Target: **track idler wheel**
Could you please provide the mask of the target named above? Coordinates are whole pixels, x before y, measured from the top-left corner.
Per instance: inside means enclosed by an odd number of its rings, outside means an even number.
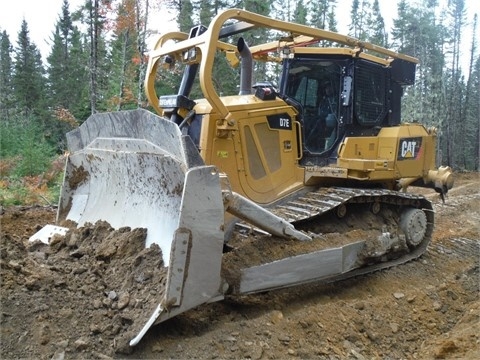
[[[345,217],[347,213],[347,208],[345,204],[340,204],[336,209],[336,214],[339,219],[341,219]]]
[[[381,209],[381,205],[380,202],[376,201],[372,203],[370,207],[371,212],[375,215],[379,214]]]
[[[412,247],[416,247],[421,243],[425,236],[427,229],[427,218],[425,212],[420,209],[412,208],[407,208],[402,214],[400,220],[400,227],[404,233],[406,238],[407,244]]]

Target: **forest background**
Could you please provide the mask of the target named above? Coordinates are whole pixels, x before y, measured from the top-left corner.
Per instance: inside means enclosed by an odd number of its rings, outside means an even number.
[[[70,9],[69,0],[64,0],[51,36],[51,49],[44,60],[38,47],[31,39],[28,24],[24,19],[15,40],[0,26],[0,204],[56,203],[64,164],[63,155],[66,151],[65,134],[78,126],[93,113],[148,107],[143,88],[149,45],[153,31],[148,24],[160,21],[153,18],[161,6],[172,14],[178,29],[185,32],[198,23],[208,25],[213,17],[223,9],[237,7],[276,18],[338,32],[337,6],[340,0],[296,1],[273,0],[85,0],[78,8]],[[480,166],[480,59],[477,35],[477,14],[467,23],[465,0],[427,1],[399,0],[392,28],[388,31],[377,0],[353,0],[348,16],[348,35],[419,58],[416,83],[405,92],[402,111],[404,121],[420,123],[438,128],[438,163],[451,166],[455,171],[478,171]],[[177,93],[181,73],[162,78],[157,90],[158,95]],[[238,81],[216,82],[217,90],[223,94],[236,94]],[[238,69],[218,68],[218,73],[233,79],[238,77]],[[192,98],[199,94],[193,91]]]

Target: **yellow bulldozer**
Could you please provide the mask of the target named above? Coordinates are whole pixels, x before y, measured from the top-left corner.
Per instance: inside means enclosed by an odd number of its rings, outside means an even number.
[[[67,135],[69,152],[57,215],[57,224],[69,219],[79,226],[103,220],[116,227],[147,228],[146,247],[156,243],[161,249],[168,272],[165,290],[149,320],[129,345],[137,344],[149,327],[205,303],[222,300],[227,295],[250,294],[316,281],[335,281],[400,264],[418,257],[425,252],[432,235],[434,220],[432,205],[425,197],[406,191],[409,186],[431,187],[443,196],[454,185],[450,167],[436,167],[436,132],[417,123],[408,123],[401,120],[401,100],[405,86],[414,84],[417,59],[340,34],[274,19],[239,9],[230,9],[218,14],[208,27],[196,25],[189,33],[171,32],[161,36],[150,54],[145,86],[149,103],[157,114],[144,109],[95,114]],[[240,249],[246,238],[252,247],[252,239],[276,246],[281,242],[275,257],[260,254],[258,261],[227,270],[224,259]],[[177,94],[157,96],[156,86],[163,72],[184,70]],[[214,78],[214,69],[219,59],[232,65],[239,79]],[[269,32],[271,42],[246,44],[250,33],[259,29]],[[218,83],[238,81],[238,94],[220,96]],[[341,237],[345,223],[351,228],[361,223],[365,237]],[[199,86],[203,94],[201,99],[190,99],[193,86]],[[264,79],[268,77],[278,79],[278,84]],[[337,233],[334,241],[327,234]],[[318,44],[336,44],[330,48]]]

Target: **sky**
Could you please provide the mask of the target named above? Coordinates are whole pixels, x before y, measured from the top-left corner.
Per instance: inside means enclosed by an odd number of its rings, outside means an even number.
[[[37,47],[41,51],[43,60],[47,57],[51,47],[51,40],[55,25],[59,18],[61,11],[63,0],[0,0],[0,31],[6,30],[10,38],[10,42],[16,46],[16,41],[21,27],[22,19],[26,20],[30,34],[30,39]],[[349,16],[352,0],[337,0],[337,18],[339,31],[346,34],[349,21]],[[396,17],[397,0],[379,0],[381,13],[385,21],[387,31],[390,31],[393,24],[392,18]],[[465,0],[467,17],[467,21],[471,23],[475,12],[480,16],[480,0]],[[160,32],[175,30],[175,24],[168,25],[164,20],[167,14],[159,14],[158,17],[163,27],[157,30]],[[465,58],[469,57],[468,53],[471,45],[472,33],[464,33],[464,37],[467,42],[463,49]],[[69,0],[70,8],[71,12],[77,9],[86,0]],[[154,24],[156,21],[152,15],[149,23]],[[347,16],[339,16],[344,13]]]

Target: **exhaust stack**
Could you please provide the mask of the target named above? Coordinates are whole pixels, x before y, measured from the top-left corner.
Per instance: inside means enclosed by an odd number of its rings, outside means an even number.
[[[252,93],[252,85],[253,63],[253,58],[250,50],[248,46],[243,37],[240,37],[237,43],[237,49],[241,57],[241,69],[240,86],[240,90],[239,95],[248,95]]]

